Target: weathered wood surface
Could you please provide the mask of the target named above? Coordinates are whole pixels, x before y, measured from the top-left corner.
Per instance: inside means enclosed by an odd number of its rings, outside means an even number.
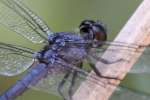
[[[125,25],[118,35],[114,41],[118,41],[126,43],[127,45],[131,45],[135,43],[139,45],[148,45],[150,42],[150,0],[143,0],[143,2],[141,4]],[[123,79],[126,74],[131,68],[133,65],[138,59],[144,49],[145,48],[141,48],[137,49],[141,52],[135,53],[136,52],[131,52],[131,48],[123,47],[118,47],[110,46],[109,49],[118,49],[118,51],[116,52],[108,50],[104,53],[103,58],[108,60],[109,61],[114,61],[120,59],[125,59],[116,63],[110,64],[104,64],[100,62],[100,61],[96,63],[96,67],[101,71],[104,76],[119,77],[117,78]],[[82,83],[80,87],[76,92],[73,97],[73,100],[108,100],[111,95],[115,89],[115,87],[121,82],[118,80],[113,80],[101,78],[97,81],[97,84],[91,82],[91,80],[89,76],[86,81]],[[128,50],[123,50],[125,49],[130,49]],[[93,72],[89,73],[92,74],[93,74]]]

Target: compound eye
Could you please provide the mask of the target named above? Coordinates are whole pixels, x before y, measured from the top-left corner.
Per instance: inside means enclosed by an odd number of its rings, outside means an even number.
[[[107,33],[105,27],[104,27],[100,24],[95,23],[97,24],[93,25],[92,29],[94,34],[94,39],[98,41],[106,41],[107,39]]]
[[[80,28],[80,32],[81,34],[85,33],[89,33],[89,32],[91,28],[87,25],[82,26]]]
[[[79,26],[81,34],[82,33],[89,33],[92,28],[92,27],[95,22],[92,20],[83,20]]]
[[[94,25],[92,24],[96,23],[92,20],[83,20],[79,26],[80,27],[89,25],[88,26]]]
[[[98,41],[106,41],[107,39],[107,35],[105,33],[101,32],[95,32],[95,35],[94,39]]]
[[[86,20],[82,21],[79,27],[80,28],[80,32],[83,37],[87,39],[91,39],[99,41],[106,41],[107,37],[107,34],[106,29],[102,22],[98,21],[89,20]]]

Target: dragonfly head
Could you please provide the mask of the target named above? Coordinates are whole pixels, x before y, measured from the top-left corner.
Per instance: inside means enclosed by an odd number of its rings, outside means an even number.
[[[106,41],[107,37],[107,33],[106,29],[104,25],[101,21],[86,20],[83,20],[80,25],[79,28],[80,28],[80,32],[81,36],[84,36],[82,37],[89,40],[100,41]]]

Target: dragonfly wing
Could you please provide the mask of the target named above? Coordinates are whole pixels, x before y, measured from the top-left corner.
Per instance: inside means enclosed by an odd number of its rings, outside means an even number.
[[[32,89],[45,92],[48,93],[59,96],[59,94],[57,90],[58,87],[60,82],[61,82],[65,74],[66,73],[63,73],[59,74],[61,73],[53,74],[52,73],[50,74],[45,78],[41,79],[35,86],[30,86]],[[71,82],[66,81],[68,82],[65,84],[65,91],[66,89],[65,93],[66,92],[70,83]]]
[[[25,5],[20,1],[22,0],[0,0],[0,23],[12,30],[16,32],[29,40],[35,43],[40,43],[44,41],[47,41],[47,35],[52,33],[46,24],[44,23],[42,19],[33,12]]]
[[[36,90],[45,92],[59,96],[60,96],[57,90],[59,84],[63,78],[65,73],[64,72],[60,74],[60,72],[56,73],[54,73],[58,71],[55,71],[59,69],[56,69],[52,75],[52,73],[50,74],[45,78],[44,78],[37,83],[38,84],[34,86],[30,86],[31,88]],[[131,90],[127,88],[119,86],[112,95],[109,100],[149,100],[150,96],[146,95],[146,94]],[[81,71],[80,71],[77,77],[77,79],[75,85],[75,90],[77,90],[80,85],[84,80],[85,78],[86,80],[86,75],[84,74],[83,76],[83,70]],[[67,81],[63,88],[63,92],[66,96],[67,95],[69,87],[71,83],[71,76]],[[97,76],[90,76],[88,79],[88,81],[92,81],[92,83],[99,85],[103,85],[101,84],[97,84],[98,78]],[[84,71],[86,74],[87,72]],[[92,79],[95,78],[94,80]]]
[[[2,43],[0,43],[0,73],[1,75],[12,76],[19,74],[24,71],[33,63],[32,56],[32,50],[26,48],[13,45]]]
[[[63,87],[62,92],[63,90],[63,94],[67,95],[65,96],[68,97],[67,93],[68,94],[69,87],[70,87],[73,74],[71,73],[74,71],[78,71],[75,69],[71,69],[73,68],[71,67],[75,65],[72,65],[62,62],[60,62],[56,64],[51,67],[53,69],[49,69],[49,71],[48,75],[39,81],[36,85],[32,86],[30,86],[32,89],[45,92],[59,96],[61,95],[59,94],[57,88],[58,90],[59,85],[63,79],[64,77],[68,72],[69,71],[71,72],[69,77],[67,77],[69,78],[65,80],[66,82]],[[76,77],[76,81],[75,84],[73,88],[73,92],[75,92],[75,91],[79,86],[79,85],[86,77],[86,75],[83,75],[81,78],[81,74],[80,71]]]
[[[137,74],[144,73],[142,74],[146,74],[150,73],[150,60],[149,62],[150,56],[150,49],[148,46],[142,55],[137,62],[130,71],[129,73]]]
[[[134,67],[128,72],[133,74],[144,73],[142,74],[146,73],[150,73],[150,61],[149,63],[150,55],[150,47],[147,46],[146,49],[142,55],[134,66]],[[115,44],[116,50],[115,48],[111,49],[107,49],[107,47],[97,48],[92,49],[88,54],[88,57],[89,61],[90,61],[95,64],[97,61],[103,61],[109,64],[116,63],[120,60],[119,59],[115,61],[105,61],[105,59],[102,59],[102,56],[103,54],[106,50],[114,52],[118,52],[121,50],[117,48],[119,47],[117,46],[120,46],[120,45],[116,45]],[[130,50],[131,56],[133,52],[133,55],[135,51],[135,53],[139,53],[142,51],[136,51],[138,50],[135,46],[135,48],[130,48],[132,47],[133,47],[133,45],[126,49],[121,49],[124,51]],[[121,45],[122,47],[123,45],[125,48],[126,44],[125,46],[122,44]],[[113,43],[110,44],[113,46]]]
[[[130,89],[123,87],[118,87],[115,92],[114,92],[109,100],[150,100],[150,96],[147,95],[143,93],[137,92],[139,91],[134,91]]]
[[[93,75],[88,73],[88,72],[82,69],[80,69],[74,66],[75,65],[68,64],[64,62],[59,62],[61,63],[56,64],[56,67],[55,65],[52,67],[50,67],[54,69],[50,69],[48,76],[43,78],[43,79],[39,81],[36,85],[32,86],[30,86],[31,88],[39,91],[43,91],[49,93],[59,96],[59,94],[57,90],[60,83],[65,75],[70,69],[73,73],[73,71],[77,71],[78,73],[75,83],[74,91],[72,92],[75,92],[83,81],[87,79],[89,81],[95,84],[102,86],[102,84],[98,84],[99,78],[99,77],[94,74]],[[148,100],[149,96],[147,96],[141,93],[131,91],[131,90],[119,87],[116,92],[114,92],[110,100]],[[66,96],[67,95],[70,84],[71,86],[71,81],[72,77],[70,77],[70,78],[66,80],[66,83],[63,88],[63,92]],[[88,75],[88,79],[87,77]],[[62,66],[63,65],[65,66]]]

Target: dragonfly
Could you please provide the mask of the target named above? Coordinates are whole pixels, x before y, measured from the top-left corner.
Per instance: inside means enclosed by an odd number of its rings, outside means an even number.
[[[88,75],[89,71],[85,67],[85,63],[89,65],[89,67],[97,74],[89,77],[98,81],[97,77],[112,79],[117,79],[116,77],[106,76],[101,75],[100,71],[95,67],[95,61],[100,61],[106,64],[110,64],[118,62],[124,59],[119,59],[115,61],[108,61],[104,59],[97,55],[98,53],[102,53],[106,50],[108,45],[121,46],[125,47],[127,44],[120,42],[115,42],[107,41],[107,32],[103,23],[99,21],[87,20],[82,21],[79,27],[80,32],[78,34],[74,32],[53,32],[49,27],[40,17],[24,4],[22,0],[0,0],[0,23],[4,26],[17,33],[30,41],[34,44],[38,44],[43,43],[46,45],[38,51],[36,51],[30,48],[24,47],[19,45],[11,44],[0,42],[0,75],[7,76],[14,76],[22,73],[25,71],[27,71],[24,76],[13,85],[0,96],[0,100],[13,100],[25,92],[29,88],[50,93],[57,95],[62,96],[64,100],[72,100],[72,96],[75,92],[80,84],[85,80]],[[120,93],[130,93],[135,96],[139,93],[133,92],[128,92],[131,90],[127,89],[119,88]],[[135,43],[135,45],[128,46],[128,48],[134,49],[138,49],[138,47]],[[135,69],[129,73],[141,73]],[[149,97],[141,94],[145,98],[149,98]],[[106,48],[101,46],[106,45]],[[144,100],[143,98],[139,100]],[[114,52],[118,50],[116,49]]]

